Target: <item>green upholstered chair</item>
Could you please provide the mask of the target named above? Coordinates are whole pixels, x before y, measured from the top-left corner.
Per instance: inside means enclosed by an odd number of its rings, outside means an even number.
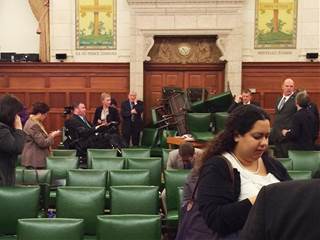
[[[75,218],[84,219],[84,233],[88,235],[96,235],[97,215],[104,214],[105,198],[105,188],[101,187],[59,187],[57,193],[56,214],[57,218]]]
[[[225,112],[217,112],[213,114],[214,124],[215,128],[215,132],[216,134],[223,130],[224,130],[227,119],[228,119],[229,113]]]
[[[166,170],[167,166],[167,164],[169,153],[172,149],[162,149],[162,156],[163,166],[163,170]]]
[[[97,238],[101,240],[161,240],[161,223],[159,215],[142,215],[130,214],[128,215],[110,215],[98,216],[98,221]]]
[[[206,105],[204,101],[200,100],[198,101],[194,101],[196,102],[191,103],[191,111],[194,112],[200,113],[204,113],[208,112],[207,106]]]
[[[312,179],[312,171],[304,170],[306,171],[300,170],[301,171],[297,170],[288,170],[288,173],[290,177],[294,180],[308,180]]]
[[[53,149],[51,153],[52,156],[76,156],[76,150],[72,149]]]
[[[18,227],[17,236],[19,240],[55,240],[59,239],[72,240],[83,240],[83,219],[73,219],[55,218],[45,219],[35,218],[30,219],[18,219]]]
[[[221,93],[220,93],[213,96],[209,98],[205,101],[205,105],[206,105],[208,111],[206,112],[226,112],[232,103],[233,101],[233,96],[231,92],[229,91]]]
[[[122,157],[126,158],[133,157],[140,157],[144,158],[152,156],[151,155],[151,149],[149,148],[122,148],[121,153],[122,151]]]
[[[158,187],[154,186],[116,186],[110,187],[111,207],[111,214],[159,214],[159,196]]]
[[[91,162],[93,157],[117,157],[118,151],[117,149],[87,149],[87,160],[88,168],[91,168]]]
[[[164,173],[165,181],[166,199],[166,203],[167,211],[166,220],[171,223],[176,224],[178,220],[178,210],[177,205],[179,197],[178,192],[178,187],[180,187],[184,186],[187,177],[190,172],[190,170],[184,170],[178,169],[180,170],[166,170]]]
[[[142,132],[142,136],[141,141],[140,143],[141,147],[148,148],[156,146],[158,134],[158,129],[154,128],[144,128]]]
[[[145,169],[149,170],[150,174],[150,184],[156,186],[160,187],[161,182],[161,178],[162,162],[161,158],[153,157],[151,158],[127,158],[127,168],[130,169]]]
[[[279,161],[280,161],[281,164],[288,170],[293,170],[293,164],[291,159],[289,158],[274,158]]]
[[[0,235],[15,235],[17,231],[17,220],[21,218],[36,218],[38,214],[39,207],[39,203],[40,187],[1,187],[0,190]]]
[[[40,205],[39,205],[43,214],[46,215],[47,210],[49,206],[50,187],[51,181],[51,170],[45,169],[40,169],[36,170],[32,169],[16,169],[15,176],[16,174],[16,185],[25,185],[36,186],[40,186]]]
[[[79,168],[78,167],[78,159],[77,157],[69,156],[62,156],[58,157],[54,156],[50,156],[46,158],[47,165],[47,169],[51,170],[52,180],[52,186],[50,192],[49,202],[49,206],[53,207],[55,206],[56,194],[56,187],[59,186],[63,186],[66,184],[67,172],[70,170]]]
[[[212,131],[210,131],[211,118],[211,114],[209,113],[187,113],[186,116],[187,127],[189,131],[196,140],[199,140],[208,141],[214,138]]]
[[[16,169],[15,175],[16,177],[16,184],[21,185],[35,185],[40,183],[41,184],[51,184],[51,170],[45,169],[34,170],[32,169]]]
[[[61,180],[61,179],[65,180],[67,176],[67,172],[70,170],[79,168],[78,167],[78,158],[73,156],[58,156],[60,157],[54,156],[50,156],[46,158],[47,165],[47,169],[51,170],[53,185],[56,180]]]
[[[169,130],[163,129],[165,130],[161,131],[160,138],[160,147],[163,148],[168,149],[169,147],[168,143],[167,142],[167,137],[175,136],[177,135],[177,131],[175,130]]]
[[[315,177],[319,177],[320,154],[320,151],[303,151],[293,150],[289,150],[288,153],[289,158],[292,160],[293,164],[293,170],[307,170],[312,171],[312,176]]]
[[[88,187],[92,186],[93,187],[106,187],[107,179],[107,172],[102,170],[82,169],[75,169],[77,170],[72,170],[68,171],[67,180],[67,186],[73,186]]]
[[[139,170],[126,169],[122,170],[113,170],[109,172],[109,186],[114,186],[133,185],[150,185],[150,174],[149,170]]]
[[[113,170],[117,170],[124,169],[125,165],[125,158],[121,157],[93,157],[92,160],[92,166],[91,164],[92,169],[98,169],[108,171]]]

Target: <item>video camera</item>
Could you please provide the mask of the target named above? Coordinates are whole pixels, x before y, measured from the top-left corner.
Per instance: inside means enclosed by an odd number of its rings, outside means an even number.
[[[63,113],[64,115],[68,115],[72,113],[74,109],[73,106],[65,106],[64,109]]]

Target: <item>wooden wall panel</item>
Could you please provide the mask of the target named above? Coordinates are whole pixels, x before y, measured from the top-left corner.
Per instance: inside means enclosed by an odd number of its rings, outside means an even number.
[[[205,65],[197,64],[180,64],[155,64],[145,63],[144,80],[144,101],[145,109],[144,116],[146,124],[151,123],[151,108],[161,104],[162,92],[162,88],[166,86],[177,87],[184,89],[191,87],[205,87],[210,93],[223,92],[224,90],[224,63],[218,64],[209,64]]]
[[[263,107],[271,114],[272,120],[273,118],[275,104],[277,97],[281,96],[282,92],[281,88],[282,82],[285,78],[289,77],[294,80],[297,89],[305,89],[310,93],[312,101],[314,101],[320,107],[320,62],[277,62],[269,63],[261,62],[259,63],[242,63],[242,88],[250,88],[256,90],[255,97],[256,100],[260,101],[262,107]]]
[[[126,99],[129,91],[129,64],[123,63],[110,64],[100,63],[50,63],[46,64],[40,63],[0,63],[0,94],[9,93],[16,95],[31,111],[32,103],[39,101],[45,101],[50,107],[50,111],[45,124],[49,132],[63,127],[63,123],[65,119],[63,115],[63,110],[65,106],[69,106],[74,101],[82,101],[86,104],[88,119],[91,120],[95,109],[100,103],[100,95],[102,91],[108,92],[117,100],[119,104]],[[59,138],[56,143],[60,142]]]

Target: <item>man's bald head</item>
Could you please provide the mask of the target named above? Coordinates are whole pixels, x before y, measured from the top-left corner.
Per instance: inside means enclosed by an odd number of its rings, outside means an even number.
[[[285,96],[290,96],[295,90],[295,85],[294,81],[290,78],[286,78],[283,82],[282,87],[284,97]]]

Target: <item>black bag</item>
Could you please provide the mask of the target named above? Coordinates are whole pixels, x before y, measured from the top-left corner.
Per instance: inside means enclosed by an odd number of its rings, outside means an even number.
[[[226,236],[222,237],[215,233],[208,227],[199,210],[198,202],[195,199],[199,182],[199,178],[194,188],[191,199],[181,208],[181,218],[179,224],[178,231],[175,240],[238,240],[239,236],[238,232],[230,234]],[[233,180],[233,170],[229,161],[225,159],[228,165],[230,170],[231,177]]]

